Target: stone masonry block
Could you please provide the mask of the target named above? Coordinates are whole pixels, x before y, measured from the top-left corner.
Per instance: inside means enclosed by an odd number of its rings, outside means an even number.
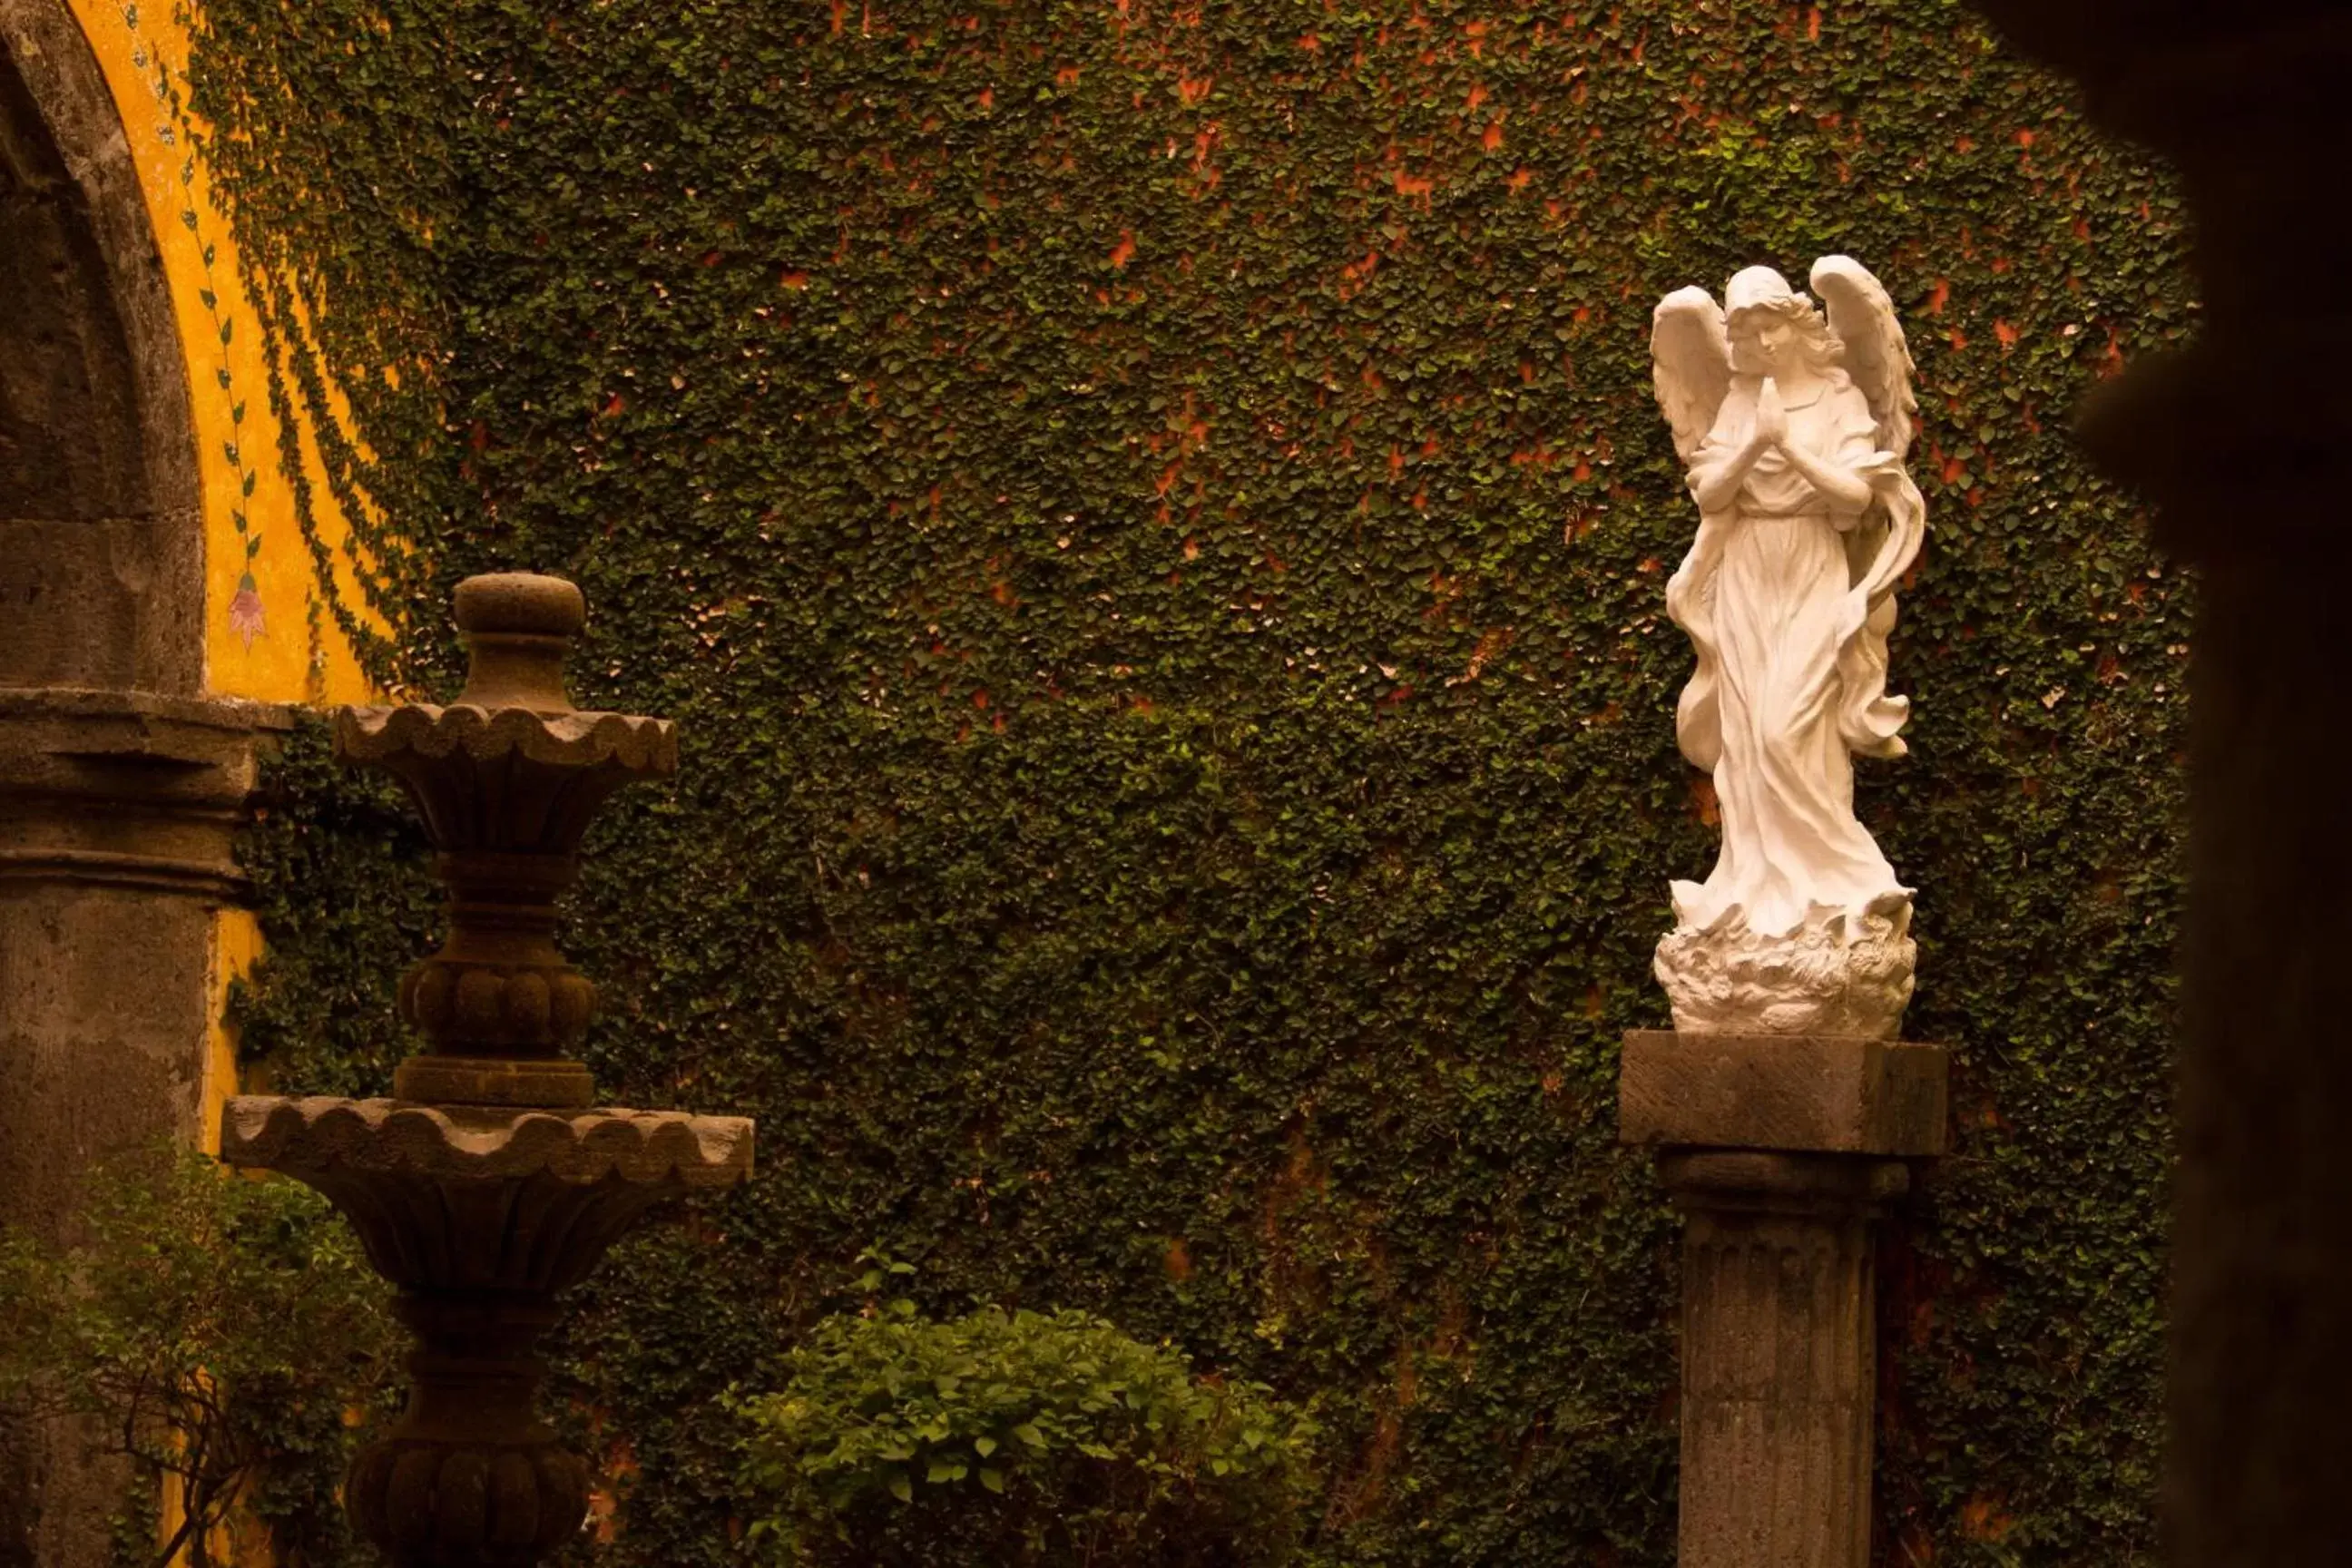
[[[1944,1047],[1853,1037],[1633,1031],[1625,1035],[1620,1081],[1620,1141],[1627,1144],[1753,1149],[1912,1157],[1940,1155],[1946,1150],[1948,1052]]]

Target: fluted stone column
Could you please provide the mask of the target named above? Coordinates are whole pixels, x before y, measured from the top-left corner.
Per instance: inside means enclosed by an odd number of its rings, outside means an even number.
[[[1677,1152],[1660,1160],[1661,1177],[1685,1216],[1683,1242],[1680,1562],[1684,1568],[1865,1568],[1868,1559],[1875,1372],[1874,1224],[1908,1180],[1901,1162],[1741,1151]]]
[[[1947,1058],[1942,1047],[1849,1038],[1636,1032],[1626,1037],[1620,1083],[1622,1140],[1658,1149],[1660,1176],[1683,1215],[1680,1568],[1869,1568],[1875,1376],[1874,1229],[1910,1181],[1905,1158],[1939,1154],[1944,1147]]]

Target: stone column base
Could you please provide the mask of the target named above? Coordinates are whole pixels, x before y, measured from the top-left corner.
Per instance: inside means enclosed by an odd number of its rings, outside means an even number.
[[[1636,1031],[1626,1037],[1621,1077],[1621,1141],[1656,1149],[1661,1176],[1683,1215],[1680,1568],[1868,1568],[1875,1373],[1874,1225],[1909,1184],[1907,1160],[1944,1152],[1948,1054],[1939,1047],[1820,1037],[1748,1037]]]
[[[257,704],[131,691],[0,688],[0,1225],[54,1244],[77,1240],[91,1170],[170,1142],[196,1142],[211,1033],[216,913],[243,886],[231,847],[256,779],[257,753],[292,721],[286,710]],[[91,1425],[68,1419],[35,1424],[0,1415],[0,1565],[91,1568],[107,1561],[108,1519],[128,1473],[119,1462],[91,1457],[104,1447]],[[16,630],[0,628],[0,667]]]

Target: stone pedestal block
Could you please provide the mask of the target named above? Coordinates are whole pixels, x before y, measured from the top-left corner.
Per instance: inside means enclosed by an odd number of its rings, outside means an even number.
[[[1620,1081],[1621,1142],[1640,1145],[1733,1148],[1864,1155],[1926,1156],[1943,1152],[1948,1057],[1943,1047],[1844,1037],[1633,1031],[1624,1037]]]
[[[1683,1568],[1868,1568],[1875,1352],[1873,1227],[1910,1182],[1906,1160],[1944,1151],[1947,1054],[1941,1047],[1860,1039],[1639,1032],[1627,1036],[1621,1078],[1621,1140],[1657,1149],[1661,1177],[1684,1216],[1679,1562]]]

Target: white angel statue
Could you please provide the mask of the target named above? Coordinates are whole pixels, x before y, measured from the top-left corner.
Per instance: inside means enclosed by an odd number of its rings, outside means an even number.
[[[1885,691],[1895,588],[1921,545],[1925,503],[1904,467],[1916,411],[1908,347],[1885,288],[1854,259],[1832,255],[1812,267],[1811,282],[1827,314],[1769,268],[1747,268],[1729,279],[1723,306],[1695,286],[1670,294],[1655,309],[1653,344],[1655,386],[1702,518],[1693,546],[1666,587],[1667,612],[1696,646],[1698,665],[1677,707],[1677,740],[1687,761],[1713,775],[1722,830],[1721,854],[1706,881],[1672,884],[1677,928],[1660,942],[1655,964],[1680,1029],[1891,1037],[1913,989],[1910,894],[1853,809],[1853,755],[1901,756],[1907,701]]]

